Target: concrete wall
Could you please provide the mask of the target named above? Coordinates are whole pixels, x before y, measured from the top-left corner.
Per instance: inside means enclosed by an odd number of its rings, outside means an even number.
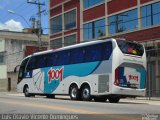
[[[7,66],[5,65],[0,65],[0,81],[2,79],[6,79],[7,77]]]
[[[11,72],[15,70],[13,69],[18,65],[19,65],[22,60],[24,55],[23,56],[24,52],[23,53],[24,49],[24,45],[27,44],[23,41],[11,40],[6,40],[6,52],[7,50],[6,57],[7,71],[7,72]]]
[[[4,39],[0,39],[0,58],[1,56],[0,60],[1,58],[0,63],[0,79],[6,79],[7,77],[6,71],[7,73],[6,68],[5,55],[5,40]],[[3,57],[2,58],[2,56],[3,56]]]
[[[0,91],[3,91],[1,92],[6,91],[7,91],[7,87],[8,83],[7,84],[7,79],[0,79]]]
[[[16,91],[17,84],[18,76],[18,72],[14,73],[15,72],[8,72],[8,78],[12,79],[11,80],[11,91]],[[7,83],[8,83],[8,82],[7,81]]]
[[[4,39],[0,39],[0,52],[4,52],[5,50],[5,40]]]

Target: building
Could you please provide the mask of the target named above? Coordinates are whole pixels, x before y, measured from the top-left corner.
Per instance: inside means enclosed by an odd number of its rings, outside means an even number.
[[[39,44],[38,38],[35,34],[20,32],[16,32],[4,31],[0,30],[0,91],[5,91],[9,90],[15,91],[16,89],[17,80],[18,72],[16,74],[14,71],[15,67],[20,64],[24,57],[40,50],[39,49],[38,42]],[[46,50],[48,46],[48,35],[42,35],[41,37],[42,41],[42,45],[41,50]]]
[[[160,96],[160,55],[159,51],[160,47],[160,0],[49,0],[50,10],[50,14],[49,18],[50,24],[50,48],[57,48],[77,43],[99,39],[110,37],[116,37],[125,38],[128,40],[140,42],[146,46],[148,62],[148,76],[146,85],[147,87],[147,95],[156,96]]]

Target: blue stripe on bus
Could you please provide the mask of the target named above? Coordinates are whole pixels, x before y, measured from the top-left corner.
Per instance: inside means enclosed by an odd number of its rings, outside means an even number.
[[[144,89],[145,87],[146,75],[146,71],[143,69],[137,69],[137,73],[138,71],[141,75],[139,76],[141,76],[140,85],[140,89]]]
[[[52,67],[52,68],[52,69],[57,70],[61,69],[63,66],[64,71],[63,72],[63,80],[66,80],[64,79],[70,76],[84,77],[89,75],[91,74],[97,69],[101,62],[99,61],[96,62],[84,63],[79,64],[75,64],[62,66],[58,66]],[[51,68],[51,67],[47,67],[49,68],[44,68],[40,69],[42,70],[43,73],[44,71],[44,93],[49,93],[47,94],[54,92],[59,85],[60,83],[60,79],[56,80],[56,79],[51,81],[49,84],[48,79],[49,79],[48,75],[48,72]]]

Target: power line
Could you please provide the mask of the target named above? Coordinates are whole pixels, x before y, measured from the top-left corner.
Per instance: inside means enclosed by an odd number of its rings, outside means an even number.
[[[156,15],[159,15],[160,13],[160,12],[158,12],[151,15],[149,15],[142,17],[137,18],[130,20],[128,20],[123,22],[121,21],[116,23],[121,23],[122,24],[134,21],[145,18]],[[41,28],[44,29],[57,30],[76,30],[87,29],[91,29],[94,27],[85,27],[81,28],[77,28],[73,29],[74,28],[66,29],[62,29],[60,28],[61,29],[49,28]],[[117,25],[119,25],[115,23],[117,22],[105,25],[97,26],[93,28],[99,28],[107,26],[111,26],[112,24]],[[117,15],[112,15],[115,16]],[[97,19],[96,21],[98,21]],[[92,23],[91,21],[90,23]],[[102,17],[102,19],[103,19],[103,18]],[[138,22],[137,23],[138,25]],[[86,22],[86,24],[87,24],[87,23]],[[160,24],[160,23],[159,22],[159,24]]]

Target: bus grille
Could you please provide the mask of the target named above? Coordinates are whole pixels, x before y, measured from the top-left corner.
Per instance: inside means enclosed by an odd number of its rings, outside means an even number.
[[[109,75],[99,75],[98,84],[98,93],[110,92],[109,91]]]

